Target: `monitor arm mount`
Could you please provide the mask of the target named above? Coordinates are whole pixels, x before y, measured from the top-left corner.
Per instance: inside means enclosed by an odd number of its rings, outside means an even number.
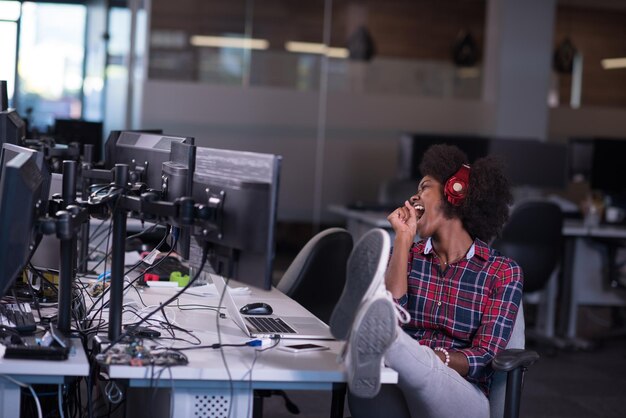
[[[114,179],[114,173],[113,169],[100,169],[94,168],[93,161],[94,146],[90,144],[84,144],[84,151],[79,173],[82,193],[82,200],[85,202],[89,201],[90,195],[90,186],[95,182],[109,184],[113,183]],[[79,259],[78,272],[85,274],[89,273],[87,265],[88,258],[89,226],[87,222],[83,227],[81,233],[81,245],[79,249]],[[142,178],[143,174],[147,168],[147,161],[145,166],[135,165],[129,168],[129,177],[133,183],[138,179]]]
[[[120,336],[121,330],[124,276],[124,263],[127,217],[130,212],[151,220],[165,220],[172,225],[183,227],[200,226],[203,235],[215,234],[222,237],[222,227],[224,196],[224,192],[220,190],[215,192],[207,191],[207,202],[197,203],[190,197],[179,198],[172,202],[161,200],[160,192],[148,191],[141,187],[129,187],[129,166],[124,164],[118,164],[111,170],[114,178],[112,185],[118,192],[112,193],[106,199],[102,199],[98,204],[105,204],[109,207],[112,214],[112,252],[109,321],[108,336],[109,341],[116,341]]]
[[[38,231],[47,235],[55,234],[61,242],[60,249],[60,261],[57,328],[64,336],[69,336],[71,329],[72,295],[72,289],[76,256],[76,239],[82,225],[89,221],[89,214],[87,210],[76,205],[76,185],[75,181],[76,161],[63,161],[63,192],[61,198],[54,198],[50,201],[49,210],[53,215],[38,219]]]

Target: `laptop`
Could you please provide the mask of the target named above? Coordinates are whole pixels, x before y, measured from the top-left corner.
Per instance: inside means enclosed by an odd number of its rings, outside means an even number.
[[[210,275],[215,285],[220,296],[223,294],[222,303],[227,310],[228,314],[237,325],[248,337],[253,338],[273,337],[277,335],[282,339],[334,339],[331,334],[329,327],[316,317],[312,316],[301,317],[291,316],[263,315],[264,316],[252,315],[245,315],[241,314],[229,289],[222,276]],[[252,322],[263,322],[256,325]]]

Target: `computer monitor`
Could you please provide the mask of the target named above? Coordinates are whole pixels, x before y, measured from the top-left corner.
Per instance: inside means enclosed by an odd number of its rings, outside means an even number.
[[[215,204],[218,199],[223,204],[214,210],[216,217],[212,228],[201,226],[194,227],[191,247],[190,264],[195,267],[199,266],[203,245],[209,243],[208,271],[266,290],[270,290],[275,249],[274,240],[277,206],[281,157],[276,155],[198,147],[196,151],[196,161],[193,179],[193,197],[196,203]]]
[[[172,202],[179,198],[191,196],[196,154],[196,147],[190,144],[176,142],[172,142],[169,161],[164,162],[162,166],[162,183],[163,187],[162,194],[164,200]],[[191,232],[189,227],[177,227],[176,232],[178,235],[178,241],[176,251],[185,259],[189,259],[190,241]]]
[[[39,269],[50,270],[60,270],[60,257],[59,259],[61,245],[59,239],[54,235],[44,235],[41,240],[41,241],[31,259],[32,265]],[[60,195],[62,194],[63,175],[58,173],[52,173],[50,177],[48,199],[51,199],[55,194]]]
[[[479,158],[486,156],[489,152],[490,139],[485,137],[466,135],[423,134],[416,133],[405,133],[400,137],[398,163],[396,178],[400,180],[414,180],[420,178],[419,165],[422,159],[424,152],[431,146],[437,144],[444,144],[453,145],[459,147],[468,157],[470,164]]]
[[[190,137],[174,136],[125,131],[120,133],[116,143],[114,159],[116,164],[129,164],[130,182],[141,182],[147,184],[148,187],[155,190],[162,190],[162,167],[164,162],[169,161],[170,157],[171,143],[178,142],[189,144],[193,144],[194,138]]]
[[[43,175],[37,164],[36,155],[30,152],[22,152],[17,155],[5,161],[1,169],[0,184],[0,230],[3,236],[0,242],[0,295],[4,295],[27,264],[31,251],[37,240],[36,225],[37,220],[42,214],[40,202],[45,180]]]
[[[26,133],[26,124],[20,117],[15,110],[8,107],[8,103],[7,82],[4,80],[0,80],[0,144],[8,143],[17,145],[20,144],[25,137]]]
[[[424,152],[431,146],[437,144],[444,144],[458,146],[467,156],[471,165],[475,160],[490,155],[498,155],[504,163],[505,172],[513,186],[519,186],[543,189],[561,189],[567,186],[567,145],[543,141],[536,139],[502,138],[457,135],[415,134],[403,134],[400,143],[397,178],[411,180],[420,178],[419,167]]]
[[[57,143],[64,144],[69,144],[73,142],[79,143],[81,147],[81,155],[83,155],[83,145],[88,144],[93,145],[94,154],[93,155],[93,162],[100,162],[103,156],[103,123],[76,119],[55,119],[54,134],[54,138]]]
[[[594,147],[592,138],[570,138],[568,141],[568,176],[571,181],[590,181],[592,172],[593,162],[593,153]]]
[[[591,177],[591,185],[592,189],[602,191],[611,194],[623,194],[626,190],[626,185],[621,178],[620,171],[626,155],[626,139],[594,138],[593,143],[593,149]]]
[[[545,189],[565,189],[568,182],[568,150],[566,144],[548,142],[537,139],[505,138],[492,138],[489,148],[489,154],[498,156],[504,161],[504,171],[513,187],[526,187],[540,190]]]
[[[106,169],[110,169],[114,167],[115,163],[115,149],[117,141],[120,135],[124,131],[118,130],[112,130],[107,138],[105,142],[104,149],[104,165]],[[154,134],[161,134],[164,132],[160,129],[143,129],[139,130],[128,130],[125,132],[132,132]]]
[[[47,207],[50,188],[50,180],[51,174],[43,152],[28,148],[16,145],[4,143],[0,152],[0,167],[4,166],[5,162],[9,161],[14,157],[20,154],[27,153],[32,154],[37,166],[44,177],[44,180],[41,197],[43,207],[44,211]]]

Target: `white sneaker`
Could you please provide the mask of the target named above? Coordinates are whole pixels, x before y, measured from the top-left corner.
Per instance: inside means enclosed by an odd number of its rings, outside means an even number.
[[[380,374],[383,363],[383,355],[396,338],[397,328],[397,321],[395,304],[386,296],[377,295],[364,303],[356,316],[347,346],[345,364],[348,377],[348,385],[351,393],[358,397],[367,398],[372,398],[377,395],[380,389]]]
[[[388,233],[378,227],[369,231],[356,243],[347,262],[346,279],[343,291],[334,309],[330,319],[330,329],[333,336],[339,340],[346,340],[351,329],[358,309],[362,302],[379,293],[386,293],[384,276],[390,252],[390,239]]]
[[[393,298],[386,288],[384,277],[390,253],[390,241],[389,234],[378,227],[369,231],[357,242],[351,253],[347,263],[346,276],[346,282],[342,294],[337,303],[330,318],[330,329],[333,336],[340,341],[347,339],[360,306],[366,301],[377,296],[382,296],[388,298],[398,310],[398,319],[403,323],[408,323],[410,316],[406,310],[393,302]]]

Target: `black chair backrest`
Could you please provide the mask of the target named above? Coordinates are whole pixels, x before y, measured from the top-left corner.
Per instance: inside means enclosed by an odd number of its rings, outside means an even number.
[[[344,229],[338,228],[333,228],[329,230],[323,231],[311,239],[300,252],[276,287],[302,305],[327,324],[343,289],[346,278],[346,264],[353,247],[353,240],[351,234]]]
[[[492,246],[506,256],[516,261],[522,269],[524,274],[524,292],[532,292],[542,289],[547,283],[552,273],[560,263],[563,251],[563,237],[562,233],[563,221],[563,215],[559,206],[553,202],[545,201],[527,201],[514,208],[508,223],[505,226],[500,237],[493,242]]]

